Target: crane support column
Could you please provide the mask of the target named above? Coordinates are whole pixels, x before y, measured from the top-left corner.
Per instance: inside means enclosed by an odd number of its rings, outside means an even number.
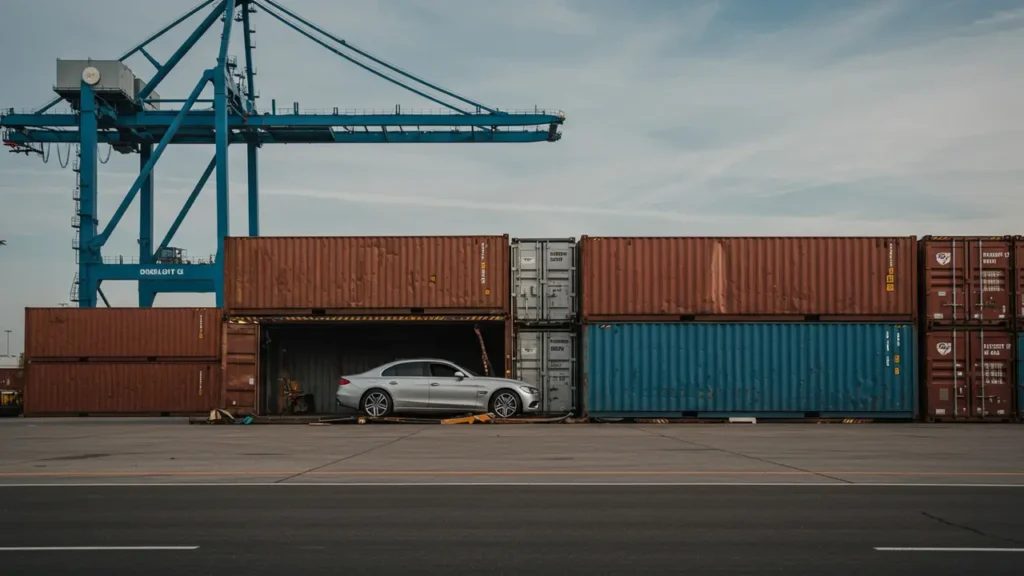
[[[227,59],[235,8],[235,0],[224,0],[224,21],[219,52],[214,77],[214,101],[215,115],[214,122],[216,157],[216,194],[217,216],[217,248],[215,265],[218,270],[223,270],[225,238],[230,235],[229,202],[229,159],[228,148],[230,135],[228,121],[229,112],[228,91],[228,76]],[[223,291],[218,289],[216,294],[218,307],[223,307]]]
[[[250,140],[247,144],[247,174],[248,196],[248,236],[253,237],[259,236],[259,193],[258,170],[258,151],[259,145],[257,141]],[[253,31],[251,26],[250,15],[253,7],[245,3],[242,7],[242,20],[243,28],[247,95],[246,107],[249,113],[255,113],[256,91],[254,81],[255,73],[252,54],[253,47],[252,36]]]
[[[150,265],[155,262],[155,257],[153,244],[154,230],[154,175],[152,169],[143,182],[139,192],[140,200],[139,257],[139,264],[143,266]],[[156,295],[151,282],[144,280],[140,280],[138,286],[140,307],[153,307]],[[153,150],[152,143],[140,144],[140,172],[149,163]]]
[[[79,187],[80,191],[79,217],[80,223],[78,242],[79,255],[78,264],[78,294],[79,306],[85,308],[96,308],[99,280],[94,273],[98,265],[102,264],[101,248],[93,246],[93,241],[97,234],[98,220],[97,215],[98,211],[97,202],[98,198],[97,183],[98,164],[97,121],[97,104],[92,86],[83,81],[81,87],[79,123],[80,141]]]

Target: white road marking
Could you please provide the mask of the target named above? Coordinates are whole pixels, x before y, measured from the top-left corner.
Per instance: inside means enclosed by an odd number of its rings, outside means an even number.
[[[0,547],[0,552],[24,552],[47,551],[173,551],[196,550],[200,546],[49,546],[45,547]]]
[[[0,483],[0,488],[87,487],[283,487],[291,486],[306,487],[322,486],[329,487],[468,487],[484,486],[513,487],[652,487],[836,487],[846,488],[869,487],[955,488],[1024,488],[1024,484],[890,483],[794,482],[499,482],[314,482],[288,481],[284,482],[192,482],[170,483],[166,482],[68,483]]]
[[[982,548],[960,547],[875,547],[875,551],[892,552],[952,552],[975,553],[1003,552],[1020,553],[1024,553],[1024,548]]]

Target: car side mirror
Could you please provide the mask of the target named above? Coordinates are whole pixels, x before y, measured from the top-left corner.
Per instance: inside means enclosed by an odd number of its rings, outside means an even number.
[[[461,371],[456,371],[454,375],[454,377],[458,380],[462,380],[466,378],[466,375]]]

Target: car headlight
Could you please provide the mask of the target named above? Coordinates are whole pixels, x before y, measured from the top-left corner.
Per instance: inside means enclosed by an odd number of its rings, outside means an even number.
[[[531,395],[537,395],[540,391],[536,388],[528,386],[520,386],[520,389],[525,392]]]

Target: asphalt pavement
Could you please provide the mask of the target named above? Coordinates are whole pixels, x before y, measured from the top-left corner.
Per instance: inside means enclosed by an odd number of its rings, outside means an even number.
[[[314,574],[457,573],[512,574],[567,573],[636,574],[843,574],[1020,575],[1024,556],[1024,546],[1024,489],[1016,487],[750,486],[319,486],[282,484],[275,486],[212,486],[2,487],[0,574]],[[877,548],[925,548],[933,550],[881,550]]]

